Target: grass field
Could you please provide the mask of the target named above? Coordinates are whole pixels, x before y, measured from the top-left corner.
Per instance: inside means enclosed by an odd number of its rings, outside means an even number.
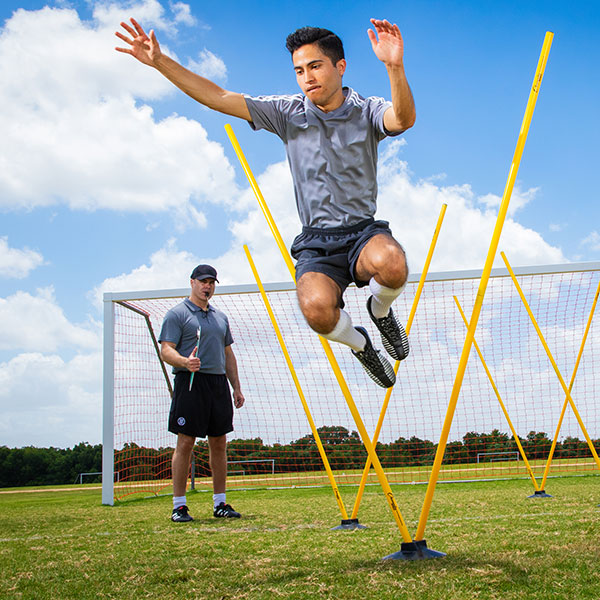
[[[360,520],[368,529],[357,531],[331,531],[341,520],[330,488],[234,491],[227,498],[245,517],[240,520],[222,522],[211,517],[211,495],[202,491],[187,495],[194,523],[176,524],[170,522],[171,496],[122,503],[113,507],[100,505],[100,490],[82,486],[75,490],[2,490],[0,494],[0,598],[49,599],[262,599],[281,598],[466,600],[471,599],[600,599],[600,476],[549,479],[546,489],[553,499],[527,499],[533,488],[528,480],[438,484],[425,535],[429,547],[448,553],[445,558],[423,561],[381,561],[382,557],[399,550],[402,540],[379,486],[368,486],[361,507]],[[394,486],[394,494],[411,533],[415,530],[424,495],[425,486]],[[341,487],[346,506],[352,507],[356,487]]]

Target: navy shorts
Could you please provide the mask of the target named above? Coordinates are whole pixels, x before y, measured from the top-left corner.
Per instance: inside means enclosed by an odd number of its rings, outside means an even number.
[[[195,373],[191,392],[189,390],[190,372],[185,371],[176,373],[172,400],[168,423],[168,430],[175,434],[181,433],[193,437],[217,437],[233,431],[233,408],[230,390],[226,375]]]
[[[353,282],[359,287],[367,286],[368,281],[361,281],[356,279],[355,271],[356,263],[363,248],[372,237],[379,234],[392,235],[388,222],[370,218],[353,226],[347,227],[322,229],[303,226],[302,233],[295,238],[291,248],[292,257],[296,259],[296,281],[305,273],[310,272],[323,273],[333,279],[339,286],[343,294],[349,284]]]

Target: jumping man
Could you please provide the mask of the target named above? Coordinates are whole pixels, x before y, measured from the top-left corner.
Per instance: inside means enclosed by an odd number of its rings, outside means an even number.
[[[223,89],[211,81],[193,73],[162,53],[154,32],[147,34],[135,19],[121,24],[127,35],[120,32],[115,34],[128,45],[115,50],[132,55],[141,62],[155,68],[189,96],[207,107],[247,121],[254,130],[265,129],[279,136],[284,142],[293,180],[297,207],[303,229],[293,242],[291,252],[296,261],[297,296],[302,313],[312,329],[327,339],[348,345],[369,376],[381,387],[391,387],[396,381],[391,363],[372,344],[364,327],[353,325],[350,315],[344,310],[343,293],[352,281],[359,287],[368,286],[371,294],[367,301],[367,311],[380,333],[384,348],[394,360],[403,360],[409,353],[408,338],[390,307],[406,285],[408,270],[404,249],[393,237],[388,222],[374,219],[377,197],[377,146],[385,137],[398,135],[414,125],[416,115],[414,102],[404,69],[404,46],[399,27],[384,20],[370,19],[373,27],[368,34],[374,53],[387,69],[391,87],[391,102],[375,97],[364,98],[351,88],[342,85],[346,64],[341,39],[329,30],[304,26],[288,36],[286,42],[302,94],[252,97]]]

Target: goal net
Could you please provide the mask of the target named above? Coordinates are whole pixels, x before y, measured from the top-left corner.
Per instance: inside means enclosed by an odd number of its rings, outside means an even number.
[[[160,362],[157,339],[165,313],[189,295],[189,289],[105,294],[104,360],[103,504],[132,495],[170,493],[172,452],[177,438],[166,430],[172,383],[171,367]],[[228,435],[228,489],[328,485],[327,476],[291,375],[257,286],[219,286],[211,303],[228,315],[246,404],[234,414],[234,432]],[[457,307],[455,296],[469,320],[479,285],[480,271],[429,274],[425,283],[410,334],[411,353],[400,367],[376,450],[391,484],[427,482],[443,423],[467,329]],[[564,392],[507,270],[494,268],[486,292],[475,339],[535,475],[542,475],[565,399]],[[368,455],[319,341],[299,312],[293,283],[264,285],[338,486],[358,484]],[[481,360],[473,348],[468,362],[439,481],[528,477],[515,440]],[[513,269],[565,382],[570,382],[600,280],[600,262]],[[600,335],[597,315],[592,322],[571,393],[587,432],[599,450]],[[367,429],[373,435],[386,392],[371,381],[346,346],[330,344]],[[567,408],[558,439],[550,474],[597,473],[598,469],[572,408]],[[345,295],[346,308],[356,324],[366,326],[377,348],[383,347],[365,309],[368,289],[350,286]],[[198,439],[190,472],[191,485],[198,489],[211,489],[207,443]],[[404,292],[393,306],[400,321],[406,323],[420,276],[412,275]],[[503,460],[481,460],[482,456],[502,456]],[[378,481],[373,471],[367,483]]]

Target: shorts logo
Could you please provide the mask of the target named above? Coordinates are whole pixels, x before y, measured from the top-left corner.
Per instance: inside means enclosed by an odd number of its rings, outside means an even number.
[[[186,421],[184,417],[180,417],[177,419],[177,423],[180,427],[181,426],[185,425]]]

